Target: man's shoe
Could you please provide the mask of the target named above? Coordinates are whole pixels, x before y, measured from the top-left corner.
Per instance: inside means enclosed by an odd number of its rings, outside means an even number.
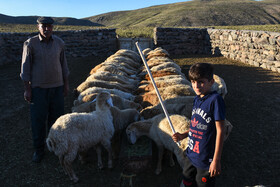
[[[40,163],[44,156],[44,152],[39,151],[41,152],[35,151],[32,158],[32,162],[39,163]]]

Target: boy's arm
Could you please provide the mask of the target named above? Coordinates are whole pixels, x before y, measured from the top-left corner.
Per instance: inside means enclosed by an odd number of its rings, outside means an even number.
[[[221,172],[221,158],[223,145],[224,139],[223,135],[224,133],[224,120],[220,121],[215,121],[217,133],[216,131],[216,142],[214,155],[212,163],[210,164],[209,171],[211,177],[213,177],[219,175]]]

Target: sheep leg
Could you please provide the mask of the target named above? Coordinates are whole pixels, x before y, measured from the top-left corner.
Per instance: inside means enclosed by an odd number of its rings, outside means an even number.
[[[172,168],[175,164],[173,157],[173,153],[171,151],[167,150],[167,154],[169,158],[169,164]]]
[[[62,155],[59,156],[60,165],[61,165],[63,169],[65,174],[67,175],[67,172],[65,168],[64,161],[64,156]]]
[[[59,160],[65,174],[69,176],[70,180],[73,180],[73,178],[71,174],[72,166],[70,161],[70,163],[66,161],[64,155],[60,156],[59,155]],[[74,181],[75,183],[75,180]]]
[[[78,178],[74,172],[74,171],[72,167],[72,163],[76,157],[77,155],[77,151],[74,151],[75,149],[74,150],[64,156],[63,163],[64,168],[70,179],[71,180],[75,183],[78,182],[79,179]]]
[[[67,173],[70,179],[71,180],[75,183],[78,182],[79,179],[78,178],[74,172],[72,166],[71,162],[70,161],[66,161],[66,159],[64,162],[64,166]]]
[[[84,152],[80,152],[79,155],[79,159],[81,163],[81,164],[85,164],[87,161],[86,156],[87,158],[87,153],[85,150]]]
[[[111,141],[112,153],[112,157],[114,160],[117,159],[117,155],[119,154],[120,149],[121,133],[119,132],[115,132],[115,133],[112,138]]]
[[[103,168],[102,157],[102,153],[101,146],[100,145],[96,145],[95,148],[97,153],[97,157],[98,163],[97,164],[99,169],[102,169]]]
[[[158,156],[157,167],[155,173],[156,175],[160,174],[160,173],[162,170],[162,162],[164,147],[161,145],[157,145],[158,149]]]
[[[107,140],[109,141],[105,141],[105,140],[101,142],[101,143],[107,151],[108,153],[108,168],[112,168],[113,167],[112,160],[112,149],[110,139]]]

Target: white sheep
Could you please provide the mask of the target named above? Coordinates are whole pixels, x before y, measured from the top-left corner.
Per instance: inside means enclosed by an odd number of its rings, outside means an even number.
[[[228,93],[226,84],[224,80],[220,77],[219,76],[214,74],[213,77],[215,81],[213,85],[212,86],[211,90],[214,91],[214,90],[218,92],[216,93],[219,93],[224,99],[227,93]]]
[[[185,163],[186,156],[185,158],[184,152],[188,145],[188,137],[180,141],[180,147],[173,141],[172,136],[173,133],[170,127],[167,119],[164,114],[159,114],[149,119],[132,123],[127,127],[126,132],[128,140],[133,144],[136,142],[139,137],[143,136],[147,136],[153,140],[156,144],[158,149],[158,157],[157,168],[155,172],[158,175],[161,171],[161,162],[164,148],[165,148],[175,154],[177,160],[182,169]],[[169,116],[176,132],[182,133],[188,131],[190,126],[190,121],[187,117],[179,115],[171,115]],[[232,129],[232,125],[229,121],[225,120],[224,141],[227,139]],[[175,163],[172,161],[172,157],[170,157],[170,164]]]
[[[191,86],[191,84],[184,76],[180,75],[166,75],[168,76],[156,77],[154,79],[155,83],[162,82],[174,82],[172,83],[178,82],[178,84],[183,81],[189,83],[187,84]],[[138,86],[141,87],[139,86],[150,84],[151,82],[147,80],[143,80],[139,82]]]
[[[132,75],[137,74],[138,71],[135,71],[131,69],[129,69],[124,66],[120,63],[116,63],[108,61],[106,62],[104,62],[94,67],[90,72],[90,74],[96,73],[98,71],[105,66],[105,67],[108,66],[113,66],[124,72],[128,75]]]
[[[138,68],[133,67],[124,61],[123,60],[120,56],[119,58],[115,58],[107,59],[108,60],[102,63],[107,64],[112,64],[112,63],[117,65],[118,66],[122,66],[122,67],[134,72],[137,72],[135,73],[139,72],[140,69]]]
[[[139,68],[141,64],[140,65],[139,61],[137,62],[128,57],[124,56],[120,56],[120,55],[115,54],[113,55],[112,55],[105,60],[106,63],[107,61],[114,62],[123,62],[130,66],[132,69],[137,70]]]
[[[150,68],[150,71],[153,72],[159,71],[161,70],[165,70],[166,68],[178,70],[176,71],[181,72],[181,70],[180,66],[173,62],[164,62]],[[147,70],[145,69],[139,74],[143,74],[147,73]]]
[[[160,57],[158,56],[163,57],[168,57],[170,56],[168,52],[164,49],[163,49],[160,47],[157,48],[151,51],[147,54],[147,58],[148,60],[154,57]]]
[[[109,72],[96,72],[98,73],[91,74],[91,75],[87,77],[86,81],[100,80],[107,81],[113,81],[118,82],[122,84],[137,85],[139,81],[135,80],[134,79],[119,75],[114,74]]]
[[[122,110],[124,109],[133,108],[139,110],[143,109],[142,108],[140,104],[123,98],[117,95],[113,94],[111,94],[111,97],[113,101],[113,105],[117,107]],[[88,101],[84,103],[78,104],[79,103],[74,103],[77,104],[72,107],[72,112],[90,112],[94,111],[96,107],[96,102],[93,100],[96,98],[97,92],[96,94],[92,94],[88,95]],[[86,99],[85,97],[82,99]]]
[[[184,161],[185,163],[185,158],[182,150],[185,150],[187,146],[188,140],[187,138],[181,141],[181,146],[179,147],[173,140],[171,136],[173,134],[171,130],[168,122],[164,114],[161,114],[149,119],[132,123],[127,127],[126,132],[128,140],[133,144],[137,141],[138,138],[145,135],[150,138],[156,143],[158,150],[158,156],[157,167],[155,173],[159,174],[162,170],[161,164],[164,150],[164,148],[174,153],[180,166],[183,167]],[[190,125],[190,120],[184,116],[176,115],[171,115],[170,118],[176,132],[182,133],[188,130]],[[171,153],[170,162],[170,166],[175,165]]]
[[[137,80],[139,78],[136,76],[136,72],[132,74],[129,74],[122,70],[124,68],[119,68],[122,66],[117,65],[119,66],[113,65],[115,64],[110,64],[108,63],[107,65],[103,66],[98,69],[97,69],[95,73],[102,72],[108,72],[114,74],[123,76],[133,80]]]
[[[116,89],[110,89],[98,87],[91,87],[87,89],[80,93],[80,94],[77,99],[78,100],[82,100],[84,96],[89,95],[93,93],[99,93],[105,91],[110,92],[108,93],[114,94],[129,100],[134,100],[135,98],[135,96],[133,94]]]
[[[99,144],[103,145],[108,152],[108,167],[112,169],[112,156],[111,139],[115,131],[113,123],[113,117],[111,113],[110,108],[112,105],[112,100],[109,93],[104,92],[97,95],[97,102],[96,111],[89,113],[72,113],[64,115],[58,118],[51,128],[48,137],[46,141],[49,151],[54,152],[59,158],[60,163],[67,175],[69,175],[70,179],[76,182],[79,180],[72,168],[72,163],[76,157],[79,152],[83,152],[96,145]]]
[[[155,80],[155,82],[160,81],[173,81],[177,79],[185,79],[185,77],[181,75],[171,75],[162,77],[157,77],[153,80]]]
[[[146,58],[149,52],[153,50],[149,48],[147,48],[142,51],[142,52],[145,57]]]
[[[173,60],[167,57],[154,57],[150,59],[147,61],[147,63],[150,69],[151,68],[154,66],[156,66],[162,64],[166,62],[174,62]]]
[[[140,113],[135,109],[127,109],[121,110],[114,106],[113,105],[110,109],[113,119],[113,123],[115,131],[113,136],[111,140],[112,144],[112,157],[115,158],[118,153],[120,149],[121,135],[123,129],[124,129],[130,124],[134,122],[139,120],[140,116]],[[104,167],[103,166],[101,154],[101,147],[100,145],[96,145],[95,147],[97,154],[98,166],[100,169]],[[81,154],[79,159],[80,159],[83,164],[85,161],[85,154]]]
[[[152,73],[153,78],[166,76],[171,75],[180,75],[186,79],[185,74],[182,73],[181,70],[179,70],[173,67],[166,67],[166,68],[159,70],[153,71],[155,70],[151,70],[151,75]],[[147,72],[143,71],[137,75],[140,77],[144,77],[141,79],[150,80],[149,75],[148,76]]]
[[[129,58],[135,61],[136,62],[140,63],[141,61],[141,57],[137,54],[139,53],[134,52],[133,50],[125,49],[121,49],[119,50],[114,54],[117,55],[124,56]]]
[[[85,81],[80,84],[76,89],[77,93],[80,93],[91,87],[99,87],[111,89],[115,88],[116,89],[126,92],[133,92],[131,91],[135,90],[135,85],[123,84],[118,82],[110,81],[97,80],[94,80],[90,81]]]
[[[181,70],[180,66],[173,62],[167,62],[160,64],[156,66],[153,66],[151,69],[151,71],[158,71],[164,69],[168,67],[172,67],[178,70],[178,71],[182,71]]]

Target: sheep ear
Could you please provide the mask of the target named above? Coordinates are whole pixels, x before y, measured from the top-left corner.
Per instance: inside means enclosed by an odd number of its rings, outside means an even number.
[[[113,107],[114,106],[113,103],[111,96],[107,101],[107,102],[109,105],[109,106]]]
[[[97,99],[96,97],[95,99],[90,102],[90,103],[94,103]]]
[[[136,136],[135,132],[131,131],[128,136],[128,138],[131,144],[135,144],[137,139]]]

